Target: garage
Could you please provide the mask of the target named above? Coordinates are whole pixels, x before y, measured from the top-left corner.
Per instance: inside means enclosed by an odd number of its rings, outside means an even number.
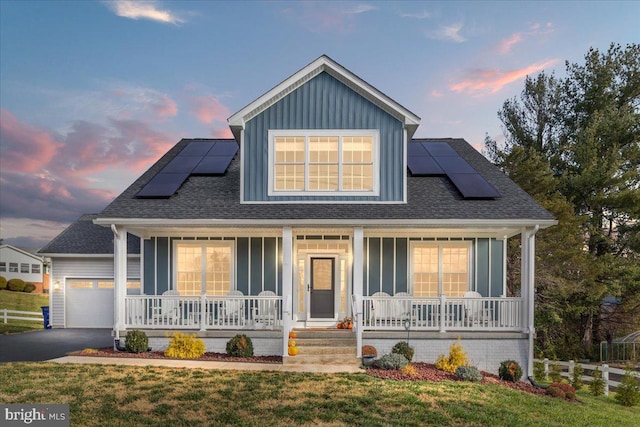
[[[114,292],[112,279],[67,279],[66,284],[66,299],[65,303],[66,313],[66,327],[91,328],[110,328],[113,326],[114,312]]]

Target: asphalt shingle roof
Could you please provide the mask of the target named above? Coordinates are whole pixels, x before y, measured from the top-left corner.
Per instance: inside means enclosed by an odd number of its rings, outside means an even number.
[[[368,204],[294,203],[262,204],[240,203],[240,163],[237,154],[224,176],[191,176],[173,196],[167,199],[136,199],[136,193],[186,145],[192,142],[206,140],[183,139],[99,214],[100,218],[191,219],[210,219],[279,220],[316,219],[320,220],[341,219],[396,219],[417,220],[440,219],[509,219],[553,220],[552,215],[548,212],[463,139],[413,139],[422,142],[446,142],[479,173],[503,195],[500,199],[481,200],[465,200],[449,179],[443,176],[415,177],[408,174],[408,203],[394,204]]]
[[[113,254],[114,250],[113,238],[113,234],[110,228],[93,224],[93,220],[99,215],[95,214],[85,214],[80,217],[44,247],[37,252],[40,254],[87,254],[96,255]],[[127,245],[129,254],[140,254],[140,239],[128,233],[128,238]]]

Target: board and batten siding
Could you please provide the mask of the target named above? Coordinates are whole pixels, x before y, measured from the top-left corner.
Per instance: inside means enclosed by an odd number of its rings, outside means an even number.
[[[403,202],[405,173],[404,166],[404,130],[401,122],[369,101],[359,94],[325,72],[322,72],[247,122],[245,126],[243,145],[243,196],[245,202],[286,201],[364,201]],[[357,129],[378,130],[380,139],[380,191],[379,196],[268,196],[268,130],[287,130],[288,129]]]
[[[174,242],[181,241],[203,241],[218,242],[223,241],[232,242],[234,247],[234,276],[236,289],[241,291],[246,295],[255,295],[264,290],[270,290],[281,296],[282,292],[282,239],[277,237],[258,237],[190,238],[184,238],[153,237],[144,241],[144,258],[143,291],[145,295],[160,295],[169,289],[174,289],[174,273],[173,250]]]
[[[114,273],[114,264],[113,257],[87,258],[52,258],[51,280],[52,284],[59,282],[59,287],[52,286],[50,300],[50,322],[53,327],[65,327],[65,282],[69,279],[113,279]],[[129,257],[127,260],[127,274],[129,279],[138,279],[140,276],[140,259],[137,257]]]
[[[410,261],[410,242],[418,241],[431,242],[465,241],[471,243],[471,276],[470,290],[476,290],[485,297],[498,297],[504,294],[504,246],[502,240],[483,238],[450,239],[446,238],[435,239],[431,238],[427,239],[400,237],[365,237],[364,242],[364,266],[363,270],[364,286],[363,291],[365,295],[372,295],[376,292],[385,292],[391,296],[399,292],[411,292]]]

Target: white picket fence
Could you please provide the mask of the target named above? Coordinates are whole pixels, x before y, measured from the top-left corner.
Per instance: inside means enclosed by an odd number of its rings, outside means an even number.
[[[4,309],[0,309],[0,313],[5,325],[9,319],[15,320],[32,321],[43,322],[43,316],[41,312],[33,312],[23,311]]]
[[[583,377],[583,381],[587,383],[591,382],[594,378],[592,376],[585,374],[589,371],[593,371],[599,369],[602,373],[602,378],[604,381],[604,394],[608,396],[610,387],[618,387],[621,383],[610,379],[610,374],[624,375],[625,370],[616,368],[611,368],[608,364],[596,365],[578,363],[584,370]],[[573,361],[551,361],[546,358],[542,360],[538,359],[534,359],[534,362],[544,364],[544,370],[547,376],[549,376],[550,370],[550,365],[557,365],[561,367],[561,376],[570,380],[573,376],[574,369],[577,364]],[[636,377],[640,378],[640,373],[636,372]]]

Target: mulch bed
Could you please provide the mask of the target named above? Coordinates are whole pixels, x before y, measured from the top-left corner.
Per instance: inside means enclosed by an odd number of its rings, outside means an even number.
[[[387,370],[375,368],[367,368],[366,373],[371,376],[383,379],[406,381],[429,381],[434,382],[447,381],[462,381],[453,374],[439,370],[432,364],[416,362],[411,364],[415,369],[415,375],[411,375],[399,370]],[[112,348],[103,348],[99,349],[87,349],[71,353],[69,355],[96,357],[139,358],[148,359],[170,359],[160,351],[153,351],[142,353],[131,353],[113,350]],[[282,356],[255,356],[247,358],[231,357],[223,353],[207,352],[204,356],[192,360],[211,361],[257,363],[274,364],[282,364]],[[537,388],[528,383],[520,382],[515,383],[501,380],[498,376],[487,372],[482,372],[483,376],[482,384],[498,384],[516,390],[538,395],[545,395],[545,390]]]
[[[399,370],[388,370],[373,368],[367,369],[367,374],[378,378],[385,379],[408,381],[429,381],[436,382],[449,380],[450,381],[462,381],[454,374],[439,370],[432,364],[417,362],[410,364],[415,368],[416,374],[414,376]],[[482,383],[487,384],[498,384],[513,389],[537,395],[545,395],[545,390],[524,382],[511,382],[502,380],[496,375],[482,371],[483,377]]]
[[[117,351],[110,348],[103,348],[99,349],[85,349],[81,351],[70,353],[70,355],[79,356],[102,357],[132,358],[153,359],[172,359],[165,356],[162,351],[153,351],[141,353],[131,353],[124,351]],[[242,357],[232,357],[222,353],[207,352],[200,358],[190,360],[209,361],[236,362],[255,363],[278,364],[282,364],[282,356],[264,356]]]

